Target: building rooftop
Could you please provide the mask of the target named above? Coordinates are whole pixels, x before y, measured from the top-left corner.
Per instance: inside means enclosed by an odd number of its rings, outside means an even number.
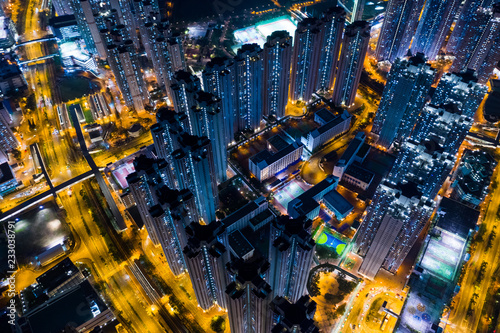
[[[480,212],[449,198],[443,197],[439,207],[438,214],[439,216],[437,226],[461,237],[467,239],[470,230],[475,229]]]
[[[68,257],[35,279],[41,285],[47,293],[56,288],[74,275],[79,273],[78,269]]]
[[[324,195],[323,200],[324,201],[325,201],[335,208],[340,214],[344,216],[348,214],[354,207],[339,193],[335,190],[332,190]]]
[[[273,216],[273,214],[270,209],[267,209],[257,215],[249,221],[252,226],[256,227],[263,221],[272,216]]]
[[[324,125],[312,131],[311,134],[313,137],[317,137],[326,132],[332,128],[338,125],[347,119],[351,116],[344,114],[341,115],[337,116],[332,120]]]
[[[279,151],[284,149],[288,147],[290,144],[282,135],[278,134],[277,134],[267,140],[268,144],[272,146],[272,147],[275,151]]]
[[[359,132],[355,137],[349,144],[347,148],[342,155],[339,161],[345,161],[346,164],[350,161],[351,161],[354,156],[359,150],[363,144],[365,140],[365,136],[363,132]]]
[[[228,216],[224,219],[222,221],[225,227],[228,227],[249,214],[259,208],[259,206],[255,201],[251,201],[239,209]]]
[[[228,235],[228,241],[229,245],[232,250],[239,258],[243,258],[250,253],[255,250],[254,248],[241,232],[240,230],[237,230]]]
[[[10,181],[13,179],[14,179],[14,175],[12,171],[10,166],[9,166],[8,162],[6,162],[1,164],[0,165],[0,184]]]
[[[346,169],[345,174],[347,174],[363,182],[368,184],[372,181],[374,177],[374,173],[370,171],[365,169],[358,165],[354,163],[353,163]]]
[[[258,153],[249,159],[261,169],[263,169],[281,159],[287,155],[300,148],[303,144],[299,142],[294,142],[290,144],[285,148],[273,154],[266,149]]]
[[[325,108],[322,108],[315,113],[315,117],[317,117],[325,124],[335,119],[337,117]]]

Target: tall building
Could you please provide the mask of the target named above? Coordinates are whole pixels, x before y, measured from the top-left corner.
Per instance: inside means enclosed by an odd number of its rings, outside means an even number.
[[[313,94],[316,90],[316,84],[318,80],[319,66],[321,50],[321,28],[320,30],[318,19],[314,18],[307,18],[298,23],[295,33],[292,63],[292,69],[290,81],[290,99],[295,103],[299,101],[308,103],[311,99]]]
[[[199,306],[206,311],[216,303],[223,308],[227,307],[226,302],[225,287],[227,286],[225,265],[229,260],[229,252],[226,248],[227,242],[223,224],[219,220],[207,225],[202,225],[196,222],[189,224],[185,229],[187,236],[187,244],[183,251],[186,264]]]
[[[383,23],[379,36],[375,54],[378,61],[388,60],[392,63],[397,58],[404,57],[407,53],[412,39],[415,34],[418,22],[419,16],[422,10],[425,0],[389,0],[387,6]]]
[[[54,9],[58,16],[71,15],[73,14],[73,10],[71,7],[71,2],[68,0],[53,0],[52,3],[54,7]]]
[[[173,103],[175,111],[179,113],[183,113],[187,115],[189,120],[189,128],[185,130],[190,134],[195,136],[196,132],[194,127],[192,117],[193,119],[192,111],[196,104],[195,97],[196,93],[201,90],[201,83],[199,78],[185,71],[181,70],[176,72],[174,78],[172,86],[171,84],[171,89],[173,96]]]
[[[462,73],[447,73],[442,76],[432,98],[432,104],[436,105],[455,104],[460,109],[462,113],[470,117],[473,117],[488,91],[487,86],[477,83],[477,79],[474,74],[474,71],[469,70]]]
[[[288,96],[290,77],[292,50],[292,37],[285,31],[276,31],[267,37],[267,41],[264,46],[263,54],[264,72],[262,96],[263,98],[263,112],[264,116],[274,116],[278,119],[283,118],[285,114],[285,110],[288,100]]]
[[[480,7],[473,13],[468,25],[465,27],[462,39],[458,41],[455,50],[455,59],[450,70],[457,71],[463,71],[467,69],[472,69],[477,71],[479,83],[484,83],[488,80],[495,66],[500,59],[500,51],[498,50],[500,46],[500,3],[487,8]]]
[[[264,277],[269,268],[269,264],[264,258],[251,258],[249,262],[241,259],[237,259],[232,261],[227,264],[227,270],[231,280],[226,289],[227,303],[229,322],[232,333],[268,332],[271,325],[271,321],[269,309],[269,305],[272,299],[272,291],[270,285],[265,281]]]
[[[144,155],[141,155],[134,159],[134,164],[135,172],[128,175],[126,179],[131,193],[137,206],[139,213],[151,240],[156,246],[161,244],[157,229],[149,212],[150,208],[157,204],[157,200],[155,187],[165,184],[171,187],[173,181],[170,167],[166,161],[161,159],[155,160]]]
[[[19,147],[19,142],[12,131],[8,122],[6,118],[2,117],[0,117],[0,151],[4,153],[10,151]]]
[[[262,50],[258,44],[244,44],[238,51],[234,60],[235,62],[237,85],[239,124],[239,130],[249,130],[254,131],[260,128],[263,113],[262,94],[263,65]]]
[[[281,296],[286,298],[293,303],[298,301],[302,296],[306,294],[306,285],[315,249],[315,243],[311,236],[311,231],[312,221],[306,218],[291,219],[287,216],[280,216],[271,223],[271,233],[269,253],[269,261],[271,265],[270,272],[268,280],[274,293],[274,296]]]
[[[198,91],[195,96],[196,105],[192,109],[194,133],[199,136],[206,136],[211,141],[214,158],[214,163],[217,181],[219,184],[227,180],[227,152],[225,138],[225,125],[221,107],[221,102],[219,98],[212,94],[204,91]]]
[[[319,333],[319,329],[315,325],[314,316],[316,309],[316,303],[307,295],[302,297],[295,302],[291,302],[285,298],[279,296],[273,299],[270,305],[270,309],[272,313],[272,326],[270,330],[271,333],[286,333],[290,332],[301,333]]]
[[[149,94],[142,75],[139,59],[139,55],[133,46],[133,42],[129,39],[123,39],[122,35],[126,34],[124,26],[118,25],[110,31],[106,29],[100,31],[107,45],[108,62],[113,73],[117,84],[127,107],[133,108],[137,111],[141,111],[145,109],[145,105],[149,104]]]
[[[459,45],[463,42],[469,32],[470,25],[476,17],[476,13],[479,7],[483,6],[483,2],[489,2],[482,0],[466,0],[461,8],[455,23],[453,30],[450,35],[449,39],[446,45],[446,52],[451,54],[455,54]]]
[[[238,130],[238,112],[237,114],[238,97],[236,89],[236,72],[233,60],[226,57],[215,57],[206,65],[202,75],[204,92],[205,91],[209,92],[217,96],[221,99],[221,105],[225,126],[224,125],[225,132],[226,146],[233,142],[234,142],[234,135]],[[266,98],[266,94],[264,94],[264,98]]]
[[[150,208],[149,212],[153,220],[154,229],[155,228],[167,262],[173,274],[177,276],[183,273],[186,269],[186,265],[182,251],[187,243],[187,237],[185,231],[186,226],[194,219],[197,218],[197,211],[194,198],[193,193],[187,189],[180,190],[173,190],[165,186],[156,188],[156,195],[158,199],[158,204]]]
[[[170,57],[172,66],[172,71],[175,72],[181,70],[185,70],[186,68],[184,53],[184,50],[182,42],[182,37],[177,33],[175,33],[170,35],[167,42],[167,48],[169,52]]]
[[[438,54],[443,44],[452,24],[461,3],[461,0],[430,0],[425,3],[423,11],[411,46],[411,50],[413,54],[420,52],[424,53],[429,60],[434,60]]]
[[[72,6],[75,17],[88,51],[93,54],[97,55],[102,58],[105,59],[107,55],[106,48],[102,40],[94,15],[94,11],[97,12],[100,7],[98,0],[72,0]]]
[[[152,62],[154,71],[158,85],[167,95],[172,102],[174,98],[171,87],[175,71],[172,66],[172,58],[168,48],[168,39],[170,35],[170,28],[167,21],[156,22],[152,21],[148,21],[145,25],[148,34],[150,49],[149,47],[151,53],[148,55]]]
[[[344,37],[340,59],[338,73],[332,98],[334,104],[337,105],[351,106],[354,102],[362,71],[368,47],[370,35],[370,24],[365,21],[356,21],[346,27]]]
[[[322,14],[321,19],[321,31],[322,35],[321,52],[319,62],[319,68],[318,81],[315,89],[327,91],[333,89],[334,81],[338,64],[346,19],[345,17],[346,13],[341,7],[331,7]]]
[[[136,25],[138,28],[142,44],[148,56],[152,55],[152,44],[155,41],[151,39],[149,33],[146,23],[154,22],[159,20],[159,6],[157,0],[133,0],[132,2],[134,9]]]
[[[455,106],[446,105],[445,108],[425,107],[417,120],[410,138],[403,143],[394,165],[386,179],[378,188],[356,236],[356,252],[365,258],[358,272],[372,280],[381,267],[393,273],[399,268],[433,213],[436,203],[434,199],[451,171],[456,161],[456,155],[472,124],[472,118],[461,113]]]
[[[417,117],[425,103],[429,91],[435,75],[435,71],[426,62],[423,54],[419,54],[408,59],[396,59],[390,71],[378,110],[373,123],[372,132],[378,136],[377,144],[387,149],[397,140],[398,142],[408,136],[415,122]]]
[[[152,126],[151,129],[155,150],[158,158],[168,160],[171,164],[171,154],[176,150],[180,148],[180,144],[179,139],[182,133],[186,132],[189,127],[188,117],[183,113],[179,113],[165,107],[158,109],[156,115],[157,123]]]
[[[190,189],[195,197],[196,206],[201,217],[207,225],[216,219],[215,213],[219,206],[217,183],[215,172],[214,160],[211,141],[206,137],[193,136],[183,132],[179,139],[180,148],[171,153],[174,172],[174,176],[177,178],[179,188],[184,189]]]

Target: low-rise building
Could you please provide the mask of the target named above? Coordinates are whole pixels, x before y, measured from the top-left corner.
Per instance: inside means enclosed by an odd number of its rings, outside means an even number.
[[[315,150],[319,147],[337,137],[347,132],[350,127],[351,117],[345,110],[340,116],[333,116],[327,109],[320,109],[315,115],[315,121],[321,126],[313,130],[303,136],[301,140],[305,147],[311,152]],[[332,118],[328,115],[329,114],[334,117]]]
[[[21,92],[27,89],[27,83],[20,69],[17,64],[14,60],[11,54],[2,53],[0,56],[0,96],[7,96],[16,93]]]
[[[362,167],[355,163],[350,165],[345,171],[342,176],[342,180],[346,182],[363,190],[367,190],[371,184],[375,176],[372,172]]]
[[[301,159],[303,151],[303,144],[299,142],[294,142],[290,144],[284,139],[280,135],[276,135],[268,140],[268,149],[262,151],[255,155],[249,159],[249,168],[251,173],[260,181],[265,180],[274,176],[285,169],[292,164]]]
[[[46,295],[50,297],[66,291],[81,283],[85,277],[69,258],[67,258],[62,261],[38,277],[36,279],[37,283],[41,285]]]
[[[227,232],[230,233],[235,230],[239,230],[249,225],[250,221],[254,218],[268,209],[268,203],[265,197],[261,196],[255,200],[248,203],[228,216],[224,219],[222,221]]]
[[[322,201],[328,210],[334,214],[338,220],[341,220],[348,216],[352,211],[354,207],[339,193],[335,190],[332,190],[324,195]]]
[[[325,179],[314,186],[299,196],[288,203],[287,211],[289,216],[295,219],[301,217],[306,217],[312,220],[319,215],[320,209],[319,201],[322,200],[324,195],[329,192],[333,190],[338,186],[339,179],[331,175]]]
[[[9,193],[13,191],[17,187],[18,183],[11,168],[7,162],[0,164],[0,195],[4,195]]]
[[[346,169],[354,162],[362,163],[366,157],[370,149],[369,145],[365,143],[366,135],[362,132],[356,133],[356,137],[352,140],[335,166],[333,171],[333,175],[341,179]]]

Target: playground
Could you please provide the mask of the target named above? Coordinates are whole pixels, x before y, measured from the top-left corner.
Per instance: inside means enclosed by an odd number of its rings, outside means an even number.
[[[347,246],[346,243],[335,237],[329,233],[323,231],[319,236],[316,241],[317,244],[329,247],[335,250],[336,253],[340,256],[343,252]]]

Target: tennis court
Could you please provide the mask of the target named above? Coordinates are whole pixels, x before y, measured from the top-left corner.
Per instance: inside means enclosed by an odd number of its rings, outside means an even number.
[[[302,182],[300,182],[294,179],[281,189],[274,194],[275,201],[286,211],[289,202],[298,197],[308,189],[306,185]]]

